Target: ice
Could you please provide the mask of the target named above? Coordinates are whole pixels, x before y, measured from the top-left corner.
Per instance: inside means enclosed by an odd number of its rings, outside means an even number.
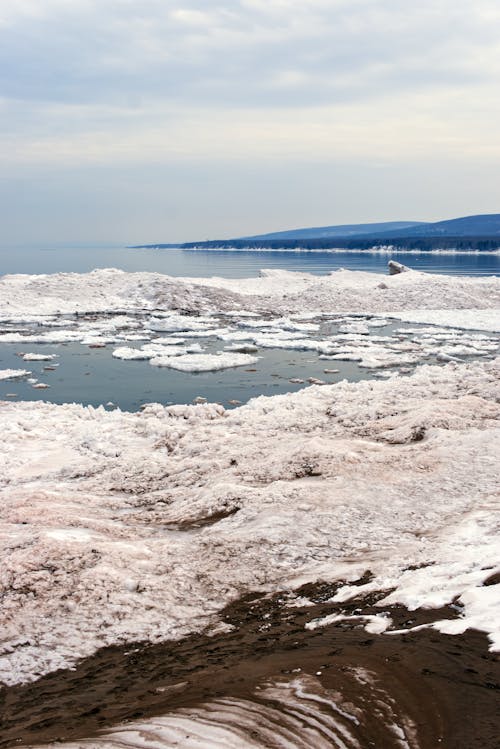
[[[112,356],[115,358],[125,360],[147,360],[152,358],[157,355],[157,351],[145,349],[145,350],[128,347],[119,347],[112,352]]]
[[[361,368],[371,371],[413,365],[433,357],[441,362],[454,361],[461,357],[493,356],[498,348],[498,340],[473,339],[455,326],[492,326],[488,321],[496,319],[500,295],[499,279],[448,278],[410,271],[386,279],[384,288],[380,289],[380,276],[376,274],[341,271],[323,277],[277,271],[264,271],[261,279],[174,279],[157,274],[129,273],[108,269],[87,274],[56,274],[52,276],[5,276],[0,282],[8,318],[32,324],[31,329],[11,330],[0,334],[0,343],[81,343],[92,348],[115,344],[114,358],[128,360],[156,360],[202,352],[200,347],[185,345],[188,339],[215,337],[231,343],[246,341],[251,346],[289,350],[310,351],[327,358],[358,362]],[[369,331],[387,323],[389,310],[392,317],[438,321],[442,327],[431,327],[424,342],[425,328],[415,328],[414,339],[399,342],[390,336],[372,336]],[[338,323],[341,332],[326,339],[319,331],[320,319]],[[430,307],[436,298],[454,309],[435,310]],[[145,339],[150,342],[138,349],[126,344]],[[178,350],[155,351],[158,345],[179,346]],[[57,326],[65,323],[58,316],[66,314],[66,327],[46,330],[44,326]],[[226,349],[226,353],[252,353],[251,349]],[[35,311],[28,318],[23,310],[28,302]],[[240,327],[216,327],[222,319]],[[443,327],[450,319],[455,327],[449,332]],[[151,340],[157,332],[171,332]],[[404,330],[399,336],[408,339],[409,333]],[[236,300],[241,310],[235,310]]]
[[[253,337],[254,343],[258,346],[268,348],[279,348],[291,350],[307,350],[316,351],[324,345],[328,345],[311,339],[282,338],[272,335],[257,335]]]
[[[0,371],[0,380],[9,380],[21,378],[30,375],[31,373],[30,371],[22,369],[4,369]]]
[[[181,346],[182,340],[171,339],[174,343],[170,345],[163,342],[159,343],[155,340],[139,348],[124,347],[120,347],[114,350],[112,354],[114,358],[125,360],[154,360],[158,358],[174,357],[188,354],[189,353],[200,353],[203,349],[197,342],[188,346]]]
[[[218,623],[217,611],[245,592],[291,589],[309,580],[354,579],[370,568],[375,578],[367,586],[344,586],[340,596],[359,596],[370,590],[389,591],[381,606],[399,602],[409,608],[438,607],[459,600],[463,611],[455,628],[474,626],[490,634],[492,648],[500,645],[500,600],[493,593],[499,585],[482,586],[498,565],[498,361],[422,367],[411,377],[311,387],[298,393],[258,398],[230,412],[215,404],[164,407],[154,403],[135,413],[44,403],[1,402],[2,440],[0,463],[3,616],[4,630],[0,658],[1,680],[14,684],[66,665],[106,644],[175,639]],[[186,532],[167,533],[164,529],[219,514],[224,519]],[[127,579],[138,584],[133,593]]]
[[[178,356],[158,356],[150,361],[151,366],[166,367],[186,372],[204,372],[221,370],[236,367],[254,364],[258,361],[258,357],[247,354],[221,352],[213,355],[209,354],[189,354]]]
[[[248,353],[254,353],[258,351],[258,346],[252,343],[247,343],[241,342],[243,343],[236,343],[224,346],[224,350],[229,352]]]
[[[137,414],[66,404],[1,402],[0,519],[3,638],[0,653],[1,680],[14,684],[72,664],[102,646],[136,641],[153,642],[173,640],[220,625],[219,612],[231,601],[252,591],[292,590],[308,580],[355,580],[370,568],[374,579],[365,586],[346,584],[338,600],[377,590],[383,597],[379,605],[436,608],[458,601],[460,615],[452,622],[433,622],[449,634],[473,626],[489,634],[492,648],[500,649],[500,608],[497,584],[482,585],[498,566],[498,361],[473,361],[418,367],[412,376],[312,387],[271,398],[259,397],[232,411],[211,403],[165,407],[149,403]],[[30,329],[5,331],[0,340],[17,344],[117,340],[123,358],[147,354],[152,364],[194,373],[254,364],[258,358],[242,351],[211,354],[189,353],[188,339],[215,336],[230,343],[306,349],[325,357],[356,359],[366,367],[415,366],[426,357],[494,356],[496,337],[466,331],[494,331],[500,296],[499,279],[434,276],[411,271],[391,277],[342,271],[326,276],[265,271],[260,279],[173,279],[159,274],[129,273],[108,269],[80,275],[8,276],[0,278],[0,316]],[[369,335],[371,319],[382,324],[391,317],[412,322],[395,337]],[[351,332],[327,337],[315,328],[321,315]],[[125,343],[163,331],[174,333],[133,348]],[[0,370],[0,378],[30,375],[26,370]],[[255,327],[233,329],[246,319],[256,322]],[[358,622],[378,629],[379,618]]]
[[[0,343],[31,344],[53,344],[82,341],[83,333],[69,330],[62,330],[43,333],[22,334],[18,333],[10,333],[0,334]]]
[[[368,325],[362,322],[354,322],[348,324],[339,326],[339,333],[343,334],[346,333],[350,333],[362,335],[368,335],[370,331]]]
[[[179,345],[184,343],[185,339],[181,337],[177,338],[178,337],[171,337],[166,336],[162,337],[153,338],[152,343],[155,345]]]
[[[500,332],[500,306],[495,309],[430,309],[420,310],[418,309],[395,313],[393,316],[405,321],[416,323],[434,324],[454,328]]]
[[[189,316],[185,316],[174,314],[159,318],[152,318],[149,322],[148,326],[152,331],[159,332],[166,332],[203,331],[213,326],[213,321],[209,318],[196,318]]]
[[[24,353],[22,356],[23,361],[51,361],[59,357],[57,354],[50,354],[28,353]]]
[[[242,327],[247,327],[253,329],[269,329],[278,328],[279,330],[297,332],[316,332],[319,328],[319,324],[313,323],[297,322],[285,317],[279,317],[281,318],[267,319],[252,319],[244,318],[237,323]]]
[[[352,615],[332,614],[312,621],[305,624],[305,629],[311,630],[330,625],[347,621],[361,624],[366,631],[372,634],[382,634],[392,625],[392,621],[390,617],[382,615]]]
[[[235,321],[253,320],[260,311],[263,321],[269,313],[281,320],[281,327],[295,324],[291,317],[338,313],[386,314],[417,322],[429,322],[469,328],[499,330],[498,311],[500,307],[500,279],[493,277],[452,277],[411,271],[382,279],[380,274],[341,270],[326,276],[280,271],[262,271],[260,278],[238,279],[206,278],[175,278],[153,273],[127,273],[114,269],[99,269],[86,274],[59,273],[51,276],[7,275],[0,279],[0,318],[19,321],[48,320],[47,316],[66,314],[86,315],[106,312],[122,318],[116,326],[111,322],[107,332],[116,332],[122,324],[130,326],[131,314],[150,311],[150,329],[164,331],[200,330],[213,325],[213,312],[235,311],[235,301],[241,310]],[[174,308],[185,310],[191,314],[179,314]],[[436,300],[440,300],[440,309],[436,310]],[[33,311],[27,319],[26,308]],[[459,316],[449,310],[459,310]]]

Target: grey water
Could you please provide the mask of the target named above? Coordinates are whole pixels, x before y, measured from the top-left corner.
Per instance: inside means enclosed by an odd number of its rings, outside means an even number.
[[[258,350],[258,361],[248,365],[216,372],[186,373],[167,368],[151,366],[147,360],[126,361],[112,357],[114,345],[103,348],[92,348],[80,343],[28,344],[0,344],[0,369],[26,369],[37,382],[45,385],[48,389],[38,389],[25,377],[13,380],[0,380],[0,400],[49,401],[55,403],[80,403],[135,412],[147,403],[153,402],[165,405],[195,403],[201,398],[222,404],[226,408],[232,408],[260,395],[268,396],[296,391],[308,386],[310,377],[329,385],[344,379],[352,382],[386,376],[395,371],[395,366],[379,371],[359,366],[355,361],[320,359],[316,351],[308,351],[264,348]],[[425,330],[429,327],[388,320],[386,325],[374,328],[369,333],[374,336],[397,336],[405,328]],[[339,322],[326,320],[312,337],[322,339],[338,333]],[[223,342],[213,337],[198,338],[206,353],[215,353],[223,349]],[[56,359],[49,361],[23,361],[20,355],[28,350],[32,353],[56,355]],[[437,361],[431,356],[424,361],[431,364]],[[411,366],[402,369],[409,373],[415,367]]]
[[[26,369],[31,371],[33,376],[50,387],[45,390],[34,389],[25,379],[13,381],[0,381],[0,399],[19,400],[42,400],[57,403],[73,402],[110,408],[117,406],[123,410],[136,411],[147,402],[167,404],[191,403],[200,397],[230,408],[260,395],[272,395],[295,391],[307,386],[307,377],[315,377],[330,383],[343,379],[354,381],[367,377],[367,371],[363,371],[353,362],[336,362],[320,361],[314,352],[262,349],[258,363],[216,372],[186,373],[170,369],[151,366],[148,361],[124,361],[113,358],[111,354],[114,347],[103,349],[89,349],[81,344],[30,345],[28,349],[36,353],[51,352],[60,355],[56,369],[44,370],[45,365],[52,366],[53,362],[23,362],[16,354],[20,347],[13,344],[1,344],[0,349],[0,369]],[[205,340],[203,345],[207,354],[223,349],[220,342]],[[333,375],[324,373],[324,368],[335,367],[340,373]],[[289,383],[290,378],[303,379],[305,383]]]
[[[382,254],[366,252],[206,250],[187,250],[179,248],[161,249],[136,249],[121,247],[102,246],[81,248],[18,248],[0,247],[0,274],[48,274],[60,272],[88,272],[96,268],[117,268],[131,272],[145,271],[162,273],[174,276],[201,277],[218,276],[230,278],[256,277],[261,269],[280,269],[318,274],[326,274],[339,268],[386,273],[388,260],[392,258],[417,270],[434,273],[477,276],[500,274],[500,255],[487,253],[453,254],[423,253],[398,253]]]

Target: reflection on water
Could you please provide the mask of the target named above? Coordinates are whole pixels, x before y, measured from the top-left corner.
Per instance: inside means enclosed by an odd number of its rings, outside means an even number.
[[[15,273],[26,273],[31,274],[65,272],[88,272],[95,268],[113,267],[132,272],[141,271],[158,272],[176,276],[189,276],[193,277],[218,276],[233,278],[257,276],[260,269],[265,268],[325,274],[340,268],[386,273],[388,260],[393,258],[415,269],[428,272],[458,275],[491,275],[500,274],[500,255],[488,254],[408,254],[404,253],[380,254],[365,252],[338,252],[247,251],[166,249],[162,250],[101,247],[82,249],[0,249],[0,274]]]

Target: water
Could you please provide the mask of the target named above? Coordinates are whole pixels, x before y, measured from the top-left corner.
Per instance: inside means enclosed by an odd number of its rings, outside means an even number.
[[[0,398],[12,398],[6,394],[16,394],[15,400],[47,400],[55,403],[76,402],[97,406],[112,403],[127,411],[136,411],[146,402],[173,403],[190,403],[200,396],[211,402],[219,402],[227,408],[239,405],[233,401],[247,402],[251,397],[297,391],[308,383],[289,383],[290,378],[304,379],[314,377],[330,382],[345,378],[353,381],[366,378],[368,372],[361,370],[354,362],[337,362],[319,361],[316,353],[267,349],[259,352],[261,357],[256,364],[217,372],[185,373],[170,369],[151,366],[148,361],[120,361],[111,356],[114,346],[104,349],[90,349],[79,344],[46,345],[30,345],[29,350],[36,353],[58,353],[60,366],[54,370],[44,371],[44,366],[52,366],[53,362],[24,362],[15,355],[20,345],[4,344],[0,346],[0,369],[23,368],[31,371],[34,377],[51,387],[47,390],[37,390],[24,380],[0,382]],[[223,349],[222,341],[202,341],[207,354]],[[329,367],[339,369],[339,375],[326,375],[323,370]]]
[[[326,274],[339,268],[386,273],[388,260],[392,258],[420,271],[458,275],[500,275],[500,255],[488,254],[411,254],[403,253],[379,254],[366,252],[282,251],[242,251],[212,250],[208,251],[173,249],[136,249],[104,246],[100,247],[72,249],[12,249],[0,248],[0,274],[21,273],[31,274],[65,272],[88,272],[95,268],[115,267],[127,271],[147,271],[164,273],[169,275],[194,277],[219,276],[231,278],[257,276],[261,269],[281,269],[319,274]]]
[[[201,397],[210,402],[218,402],[228,409],[247,401],[252,397],[293,392],[307,386],[309,377],[331,384],[345,379],[351,381],[384,376],[401,366],[403,372],[410,372],[414,365],[404,366],[404,348],[400,350],[401,362],[377,370],[363,367],[353,360],[320,359],[317,351],[260,347],[257,354],[259,361],[248,365],[216,372],[186,373],[167,368],[151,366],[148,360],[126,361],[112,357],[112,352],[118,344],[103,348],[90,348],[79,343],[40,344],[0,344],[0,369],[27,369],[39,383],[48,385],[48,389],[38,389],[25,377],[11,381],[0,380],[0,399],[17,400],[46,400],[56,403],[76,402],[94,406],[119,407],[123,410],[136,411],[145,403],[154,402],[165,404],[195,402]],[[401,331],[407,329],[427,335],[428,327],[388,320],[386,324],[371,328],[366,340],[389,336],[396,347],[401,339]],[[333,318],[321,321],[320,330],[306,337],[322,341],[338,334],[341,320]],[[226,343],[212,336],[206,337],[197,338],[206,354],[222,351]],[[53,361],[23,361],[19,353],[28,353],[56,355]],[[439,347],[438,343],[434,353],[425,355],[426,363],[435,363]],[[409,337],[415,341],[415,333],[409,332]],[[489,351],[487,359],[496,352]],[[15,328],[6,325],[5,330]]]

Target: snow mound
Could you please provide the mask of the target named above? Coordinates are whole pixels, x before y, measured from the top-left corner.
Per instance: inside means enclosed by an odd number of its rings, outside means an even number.
[[[226,311],[237,321],[248,323],[259,312],[260,318],[269,313],[282,318],[280,326],[304,332],[316,323],[294,322],[291,317],[333,312],[382,313],[409,310],[435,310],[437,298],[442,309],[469,310],[464,325],[475,327],[475,311],[500,309],[500,279],[495,277],[473,278],[435,275],[410,271],[381,279],[380,274],[341,270],[325,276],[283,271],[263,271],[260,278],[238,279],[204,278],[176,278],[154,273],[127,273],[114,269],[99,269],[86,274],[62,273],[41,276],[9,275],[0,278],[0,321],[37,321],[37,316],[46,324],[53,325],[53,315],[108,313],[125,318],[136,313],[150,311],[153,315],[149,325],[149,331],[162,332],[203,331],[211,326],[211,313]],[[46,335],[39,333],[37,340],[52,342],[69,340],[57,335],[57,331],[48,331]],[[111,319],[109,333],[117,333],[118,329]],[[32,310],[28,319],[25,311]]]

